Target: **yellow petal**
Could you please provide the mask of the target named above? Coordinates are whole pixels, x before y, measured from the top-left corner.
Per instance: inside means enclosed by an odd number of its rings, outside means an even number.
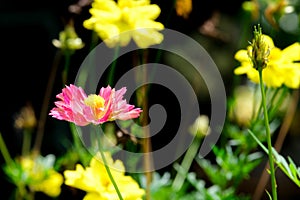
[[[255,83],[259,83],[259,75],[257,70],[252,67],[252,68],[247,71],[247,76],[251,81]]]
[[[86,176],[86,172],[84,168],[79,164],[77,164],[75,170],[68,170],[64,171],[65,183],[65,184],[82,190],[89,191],[95,191],[97,186],[93,183],[95,183],[95,177],[94,175],[90,181],[88,178],[88,176]]]
[[[253,68],[251,64],[252,63],[248,63],[249,62],[245,63],[242,63],[242,65],[234,69],[234,74],[238,75],[245,74],[250,70]]]
[[[150,29],[162,30],[164,29],[164,25],[162,23],[151,20],[142,20],[144,19],[136,21],[135,26],[134,24],[134,29],[139,29],[143,28]]]
[[[83,22],[83,26],[87,29],[92,30],[94,29],[94,26],[97,21],[97,19],[93,17],[92,17],[88,19]]]
[[[141,6],[148,5],[150,4],[150,0],[137,0],[139,1],[135,0],[118,0],[118,5],[120,8],[131,7],[137,7]]]
[[[98,24],[95,26],[95,30],[101,39],[102,38],[104,40],[108,38],[119,36],[120,32],[119,27],[117,25],[113,24]],[[116,40],[118,40],[117,37]]]
[[[112,0],[94,0],[94,2],[92,4],[92,8],[94,8],[105,11],[113,11],[119,8],[118,7],[118,6],[116,2]]]
[[[134,31],[136,33],[132,36],[138,47],[143,48],[147,48],[152,45],[159,44],[161,43],[163,39],[163,35],[155,30],[156,29],[138,29]]]
[[[117,21],[121,19],[121,13],[120,9],[116,8],[115,10],[109,11],[100,10],[95,8],[91,8],[90,11],[93,17],[97,19],[98,23],[111,23],[115,21]]]
[[[99,194],[99,193],[94,192],[90,192],[88,193],[84,196],[83,200],[103,200]]]
[[[130,24],[133,23],[135,23],[135,21],[143,19],[154,20],[158,17],[161,11],[159,6],[158,6],[154,4],[153,5],[149,5],[145,6],[137,7],[123,9],[123,17],[126,22]]]
[[[269,48],[273,48],[275,46],[273,40],[270,36],[262,34],[264,35],[262,35],[264,42],[265,43],[267,44]]]
[[[56,197],[60,194],[61,190],[61,186],[63,182],[63,178],[62,175],[54,171],[53,171],[49,177],[40,183],[33,185],[30,186],[31,189],[35,191],[39,191],[42,192],[51,197]]]
[[[283,50],[282,51],[282,56],[286,59],[293,61],[300,61],[300,43],[297,42],[287,47]]]
[[[282,86],[284,79],[281,73],[273,68],[269,67],[268,67],[263,70],[263,81],[266,85],[268,87],[272,87],[277,88]]]
[[[248,55],[248,51],[243,49],[244,50],[240,50],[235,53],[234,58],[240,62],[249,62],[251,61]]]

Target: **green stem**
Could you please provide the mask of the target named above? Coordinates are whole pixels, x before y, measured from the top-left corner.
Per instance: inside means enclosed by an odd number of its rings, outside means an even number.
[[[28,155],[30,151],[31,141],[31,134],[33,133],[29,132],[31,131],[25,128],[23,134],[23,139],[22,150],[22,154],[23,156]]]
[[[192,163],[192,162],[196,155],[202,139],[201,138],[196,136],[191,145],[188,149],[182,161],[182,162],[181,166],[184,171],[181,171],[184,173],[177,173],[173,182],[172,187],[175,191],[179,191],[181,188],[184,182],[184,181]]]
[[[248,131],[248,132],[257,143],[262,149],[267,155],[269,152],[268,150],[256,136],[249,128]]]
[[[109,167],[105,156],[101,145],[101,141],[100,134],[99,130],[96,130],[96,135],[97,135],[99,151],[104,164],[105,168],[110,179],[115,189],[120,200],[123,200],[121,193],[113,177]]]
[[[6,163],[7,164],[9,164],[13,162],[13,161],[6,146],[1,133],[0,134],[0,150],[3,156]]]
[[[79,133],[77,133],[76,125],[73,123],[68,124],[70,125],[70,128],[74,143],[74,147],[78,150],[80,149],[81,151],[82,147],[82,144],[80,140]]]
[[[72,50],[66,49],[64,53],[65,58],[65,62],[64,67],[62,74],[62,79],[63,85],[64,87],[67,83],[68,79],[69,68],[71,60],[71,53],[70,51]]]
[[[257,110],[257,100],[256,102],[257,98],[256,95],[258,88],[258,87],[256,84],[254,89],[253,96],[253,107],[254,109],[252,111],[252,118],[250,119],[255,119],[255,122],[258,118],[260,117],[258,117],[261,110],[261,106],[262,108],[261,103],[258,108]]]
[[[268,113],[266,103],[266,99],[264,86],[262,78],[262,68],[260,68],[258,69],[259,75],[260,85],[262,97],[263,108],[264,114],[264,118],[266,130],[267,141],[268,151],[268,155],[270,167],[270,172],[271,180],[272,192],[273,200],[277,200],[276,181],[275,175],[274,162],[272,152],[272,147],[270,129],[268,115]]]
[[[287,96],[286,97],[288,90],[288,89],[284,87],[283,86],[283,90],[280,94],[280,95],[279,99],[275,102],[277,103],[273,103],[270,107],[271,111],[270,109],[269,116],[272,121],[272,117],[273,119],[275,115],[282,105]],[[271,101],[275,101],[276,100],[275,98]]]
[[[114,75],[117,62],[117,58],[119,54],[120,47],[118,46],[116,46],[115,49],[114,53],[114,57],[113,62],[111,68],[109,72],[108,79],[108,81],[107,81],[109,85],[112,85],[114,80]]]
[[[90,52],[95,48],[98,43],[99,39],[99,37],[97,33],[98,32],[92,31],[91,40],[89,51]]]

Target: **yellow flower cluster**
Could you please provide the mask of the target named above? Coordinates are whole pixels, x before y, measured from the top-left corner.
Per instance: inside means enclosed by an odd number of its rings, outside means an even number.
[[[132,37],[139,48],[146,48],[152,45],[161,43],[163,39],[163,35],[158,32],[164,28],[162,23],[154,21],[159,15],[161,11],[158,5],[154,4],[150,4],[150,0],[118,0],[118,2],[111,0],[95,0],[92,4],[92,8],[90,9],[91,17],[83,22],[83,26],[90,30],[94,30],[98,35],[105,42],[108,47],[113,47],[117,45],[126,46],[130,41]]]
[[[25,156],[20,158],[20,164],[23,172],[22,172],[25,184],[29,187],[31,191],[40,192],[42,192],[51,197],[56,197],[60,194],[61,190],[61,186],[63,182],[63,176],[59,173],[54,170],[53,165],[54,157],[53,155],[49,155],[45,157],[43,157],[39,156],[35,158],[31,156]]]
[[[65,184],[85,191],[88,193],[84,196],[84,200],[117,200],[119,199],[116,191],[107,173],[104,165],[101,159],[100,153],[95,155],[90,162],[90,166],[85,168],[81,165],[77,164],[75,170],[67,170],[64,172],[65,180]],[[109,153],[105,151],[105,157],[110,168],[112,175],[116,181],[121,194],[124,200],[142,200],[142,198],[145,193],[144,189],[140,188],[137,182],[130,176],[125,175],[125,168],[123,164],[120,160],[113,161],[113,159]]]
[[[267,35],[262,34],[262,38],[264,42],[268,47],[268,53],[266,65],[262,72],[263,80],[267,87],[279,88],[283,85],[294,89],[299,88],[300,84],[300,43],[297,42],[289,46],[282,50],[275,46],[272,38]],[[235,54],[235,59],[242,64],[234,70],[235,75],[239,75],[246,74],[249,79],[255,83],[259,83],[259,74],[256,69],[257,66],[253,66],[253,60],[250,59],[253,57],[253,50],[251,44],[246,49],[240,50]]]

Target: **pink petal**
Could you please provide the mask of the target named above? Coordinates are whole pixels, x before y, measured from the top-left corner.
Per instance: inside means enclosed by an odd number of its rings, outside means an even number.
[[[85,93],[82,88],[78,87],[75,86],[71,84],[70,86],[66,86],[66,88],[64,88],[60,94],[56,95],[56,97],[61,100],[55,102],[56,107],[51,110],[49,114],[49,115],[60,120],[64,120],[75,123],[77,125],[83,126],[88,124],[89,123],[83,113],[84,108],[88,107],[83,102],[87,95]]]
[[[123,99],[123,95],[124,95],[127,89],[124,87],[114,93],[116,94],[115,95],[113,99],[112,106],[112,112],[110,118],[110,120],[114,120],[118,119],[122,120],[126,120],[139,117],[139,116],[142,111],[140,108],[134,109],[135,106],[133,105],[127,104],[126,100]]]

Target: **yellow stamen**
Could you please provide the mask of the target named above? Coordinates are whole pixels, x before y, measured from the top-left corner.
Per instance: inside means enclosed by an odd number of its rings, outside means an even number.
[[[105,113],[104,107],[105,103],[105,102],[104,98],[100,96],[95,94],[90,94],[84,101],[84,102],[87,106],[91,107],[93,112],[96,119],[98,119],[102,118]]]
[[[104,98],[100,96],[95,94],[92,94],[88,96],[84,101],[84,102],[87,106],[91,106],[90,107],[95,109],[99,109],[104,107],[105,102]]]

